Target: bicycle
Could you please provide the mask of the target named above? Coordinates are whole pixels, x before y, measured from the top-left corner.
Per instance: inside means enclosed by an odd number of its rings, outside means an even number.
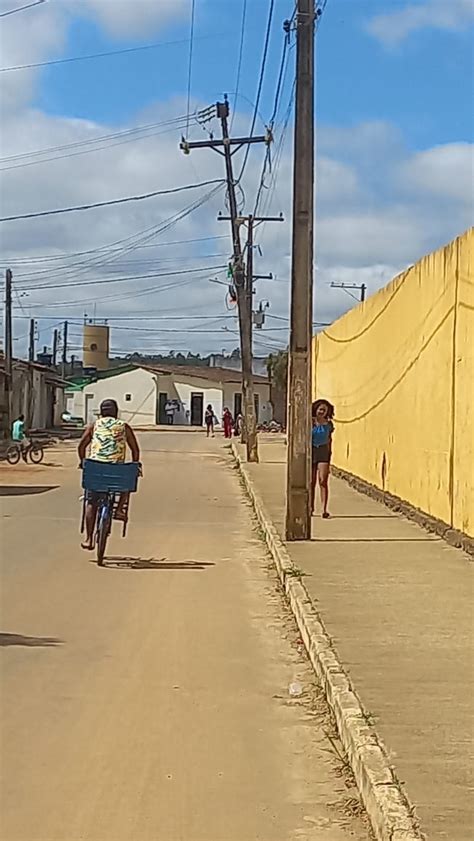
[[[83,501],[81,524],[81,534],[84,530],[87,492],[91,492],[98,495],[98,501],[94,537],[98,566],[104,566],[105,553],[108,538],[111,532],[112,524],[121,493],[129,494],[137,491],[138,478],[141,473],[141,465],[135,462],[114,464],[95,461],[87,458],[83,465],[82,487],[85,491]],[[127,502],[123,509],[124,515],[122,522],[122,537],[126,536],[128,523],[129,505],[129,496]]]
[[[25,462],[29,459],[34,464],[40,464],[44,458],[44,448],[39,442],[29,441],[31,442],[23,447],[20,442],[16,442],[9,446],[6,453],[6,459],[10,465],[17,465],[22,457]]]

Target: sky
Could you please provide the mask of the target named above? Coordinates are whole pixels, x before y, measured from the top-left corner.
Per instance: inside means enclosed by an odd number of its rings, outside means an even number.
[[[284,214],[285,222],[262,225],[256,230],[255,272],[274,276],[256,283],[255,305],[269,303],[264,329],[255,331],[255,354],[263,356],[286,345],[288,335],[295,40],[294,31],[284,54],[283,22],[293,15],[294,0],[194,0],[194,25],[191,0],[48,0],[16,12],[35,0],[0,0],[0,81],[1,85],[0,212],[1,218],[112,200],[212,181],[219,182],[124,204],[0,223],[0,266],[13,270],[15,354],[25,354],[29,317],[38,321],[38,346],[51,346],[53,329],[69,319],[70,352],[80,355],[83,315],[110,321],[113,352],[229,352],[238,345],[236,314],[226,295],[226,267],[232,251],[228,223],[216,220],[219,212],[227,213],[223,159],[211,150],[199,149],[186,156],[178,149],[182,134],[191,140],[205,140],[220,129],[216,119],[200,123],[195,115],[229,94],[233,135],[247,135],[251,130],[270,8],[273,17],[254,132],[262,136],[274,115],[273,142],[261,192],[260,214]],[[316,216],[314,321],[328,323],[356,304],[349,294],[330,283],[366,284],[370,295],[422,255],[438,248],[473,224],[473,59],[474,3],[470,0],[323,0],[316,35]],[[264,144],[252,145],[237,192],[241,213],[253,213],[265,155]],[[241,173],[245,150],[234,155],[235,173]],[[278,98],[277,79],[284,69]]]

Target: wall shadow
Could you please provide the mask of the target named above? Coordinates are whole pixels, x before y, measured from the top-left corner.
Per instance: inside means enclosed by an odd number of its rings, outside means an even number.
[[[0,633],[0,647],[16,646],[31,647],[55,647],[63,644],[63,640],[52,637],[36,637],[10,633]]]
[[[60,486],[40,486],[2,485],[0,488],[0,496],[12,496],[33,495],[42,494],[58,488]]]

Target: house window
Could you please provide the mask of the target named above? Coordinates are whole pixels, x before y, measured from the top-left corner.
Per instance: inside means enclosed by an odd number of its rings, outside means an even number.
[[[127,402],[131,402],[132,398],[132,395],[130,393],[126,393],[128,394],[125,394],[125,401]]]

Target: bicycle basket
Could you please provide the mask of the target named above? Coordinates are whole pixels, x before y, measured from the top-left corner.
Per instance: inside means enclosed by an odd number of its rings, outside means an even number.
[[[120,463],[107,463],[86,459],[84,465],[82,479],[82,487],[87,490],[104,493],[108,492],[111,493],[134,492],[137,490],[137,486],[139,473],[139,466],[136,462]]]

